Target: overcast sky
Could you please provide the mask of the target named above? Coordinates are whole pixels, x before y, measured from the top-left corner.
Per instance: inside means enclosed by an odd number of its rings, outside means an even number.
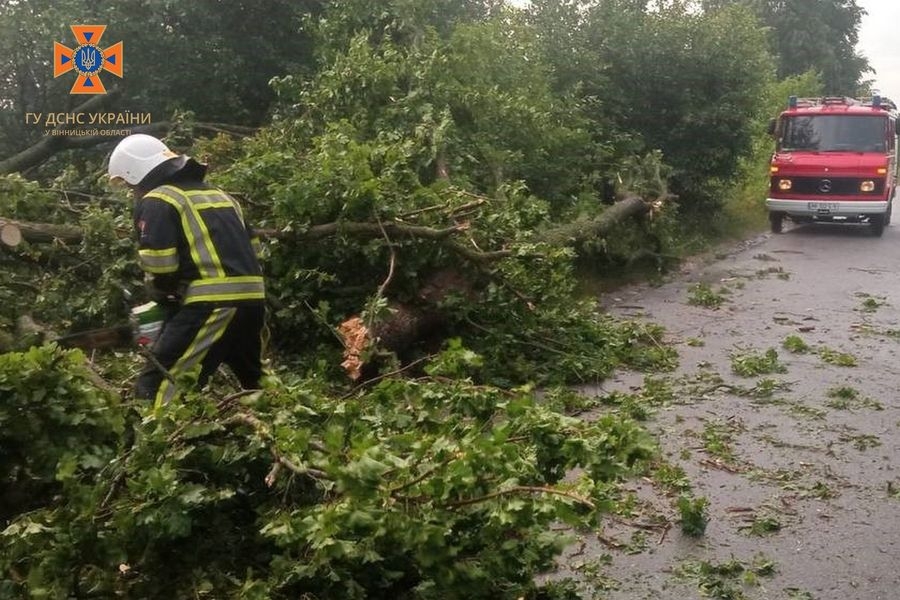
[[[868,14],[862,20],[859,39],[858,52],[868,58],[870,64],[875,70],[875,89],[900,104],[900,0],[857,0],[857,5],[866,10]]]

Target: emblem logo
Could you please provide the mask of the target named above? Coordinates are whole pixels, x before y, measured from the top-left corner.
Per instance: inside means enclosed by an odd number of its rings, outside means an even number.
[[[822,179],[819,184],[818,189],[821,193],[827,193],[831,192],[833,185],[831,180],[827,179]]]
[[[78,74],[69,94],[105,94],[106,90],[100,78],[100,73],[106,71],[120,78],[123,76],[123,42],[118,42],[104,49],[99,46],[100,40],[106,28],[106,25],[72,25],[71,29],[79,46],[73,49],[54,41],[53,57],[54,79],[74,69]]]

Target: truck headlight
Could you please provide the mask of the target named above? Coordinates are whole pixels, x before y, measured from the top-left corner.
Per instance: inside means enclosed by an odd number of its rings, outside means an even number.
[[[792,180],[788,179],[778,179],[778,189],[782,191],[787,191],[792,189]]]
[[[865,180],[860,183],[860,192],[873,192],[875,189],[875,182],[871,180]]]

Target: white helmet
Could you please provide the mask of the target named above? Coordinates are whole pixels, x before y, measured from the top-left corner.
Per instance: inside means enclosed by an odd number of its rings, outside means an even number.
[[[120,141],[111,154],[108,164],[108,173],[111,180],[123,180],[131,185],[137,185],[157,166],[179,156],[178,154],[172,151],[160,140],[152,136],[144,134],[133,134]]]

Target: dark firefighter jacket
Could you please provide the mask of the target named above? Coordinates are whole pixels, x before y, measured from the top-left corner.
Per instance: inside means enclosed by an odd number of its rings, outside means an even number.
[[[154,187],[135,204],[134,219],[137,232],[140,263],[143,269],[154,276],[155,287],[175,296],[180,304],[203,302],[225,304],[246,301],[261,301],[265,298],[262,273],[258,259],[259,241],[245,221],[240,205],[227,194],[203,182],[201,178],[176,178],[168,184]]]

